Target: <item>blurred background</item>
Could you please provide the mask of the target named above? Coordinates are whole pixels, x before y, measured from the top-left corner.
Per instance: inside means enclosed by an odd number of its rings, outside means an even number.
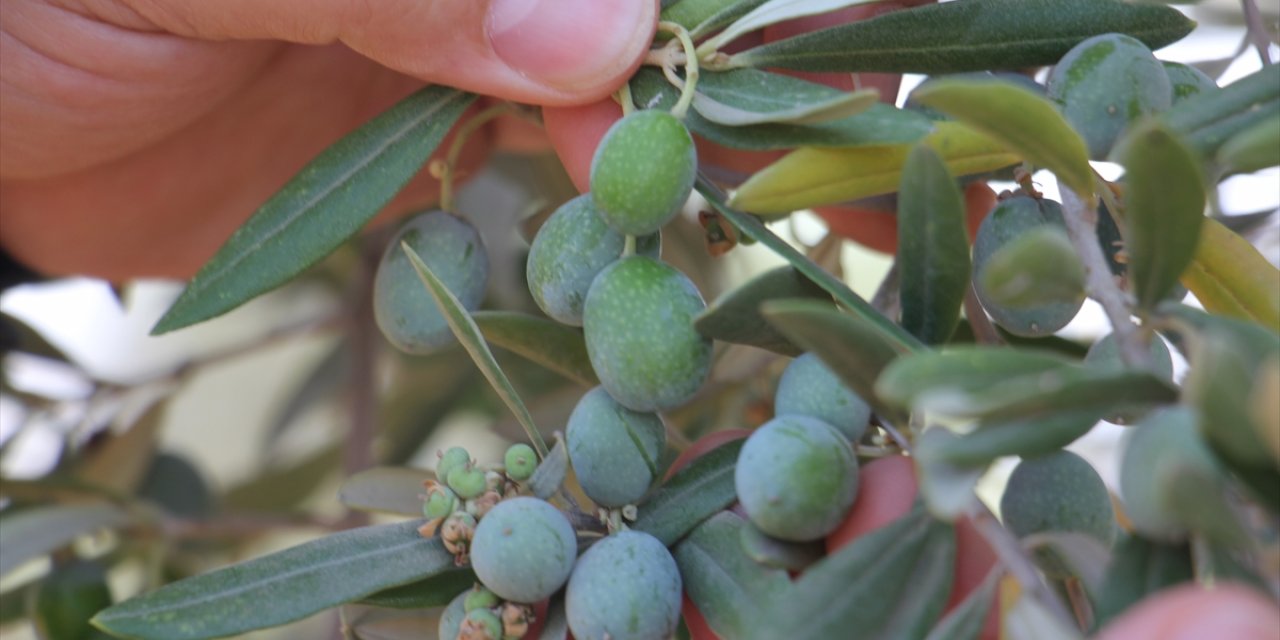
[[[54,499],[95,484],[143,496],[164,513],[155,530],[89,536],[78,541],[77,554],[115,564],[109,575],[111,594],[118,601],[154,584],[257,555],[364,520],[337,501],[337,486],[350,473],[377,464],[433,468],[436,450],[463,444],[480,460],[497,460],[510,442],[523,440],[518,426],[458,347],[412,358],[393,352],[360,310],[386,234],[373,234],[349,244],[295,282],[212,322],[160,337],[148,337],[149,329],[182,289],[181,282],[141,281],[118,287],[90,279],[64,279],[14,287],[0,295],[6,343],[17,346],[4,354],[0,394],[0,510],[20,500]],[[538,312],[525,288],[524,265],[532,216],[549,211],[575,193],[552,156],[500,156],[462,190],[458,207],[480,229],[493,261],[486,308]],[[774,383],[786,359],[748,347],[719,346],[714,377],[694,403],[666,416],[689,439],[718,429],[758,425],[770,416]],[[1156,53],[1161,59],[1193,64],[1224,85],[1261,67],[1259,54],[1246,41],[1242,10],[1235,0],[1214,0],[1180,7],[1200,23],[1190,37]],[[719,258],[708,256],[696,218],[696,201],[664,234],[664,258],[692,276],[709,302],[747,277],[783,263],[761,246],[741,246]],[[1214,214],[1230,218],[1273,264],[1280,264],[1280,170],[1273,169],[1223,182]],[[873,297],[892,257],[829,236],[818,217],[801,213],[770,227],[840,275],[863,297]],[[584,388],[501,350],[497,356],[546,433],[560,429]],[[0,633],[6,640],[36,637],[23,615],[31,587],[50,569],[49,559],[26,563],[0,577]],[[1116,452],[1124,428],[1104,423],[1070,447],[1090,460],[1114,489]],[[1085,347],[1109,330],[1101,312],[1091,302],[1059,336]],[[333,612],[247,638],[324,638],[334,632]],[[1011,464],[994,467],[979,491],[994,510]],[[1280,0],[1264,0],[1259,5],[1275,39]],[[1040,189],[1057,198],[1052,176],[1037,174]],[[920,80],[907,77],[898,101]],[[1106,177],[1116,178],[1115,167],[1099,166]],[[997,192],[1013,185],[992,183]]]

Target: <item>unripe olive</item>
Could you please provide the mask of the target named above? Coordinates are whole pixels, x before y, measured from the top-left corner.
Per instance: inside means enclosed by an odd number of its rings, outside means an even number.
[[[619,404],[601,387],[596,387],[583,396],[569,417],[566,433],[567,452],[580,485],[586,495],[602,507],[617,507],[637,503],[659,474],[659,459],[665,447],[665,433],[662,421],[656,414],[633,411]]]
[[[567,518],[551,504],[533,497],[517,497],[502,501],[487,513],[477,526],[471,549],[471,560],[474,571],[483,584],[504,599],[520,603],[533,603],[551,596],[566,582],[572,569],[577,552],[577,543],[574,531]]]
[[[806,353],[796,358],[787,366],[778,382],[775,398],[775,414],[780,415],[795,414],[815,417],[835,427],[851,441],[859,440],[868,428],[871,412],[870,406],[859,396],[844,385],[816,354]]]
[[[466,309],[473,310],[479,305],[485,293],[489,264],[484,245],[477,231],[470,223],[442,211],[433,211],[412,217],[398,232],[388,245],[375,276],[373,296],[376,323],[389,342],[407,353],[426,353],[453,341],[454,337],[445,319],[401,247],[401,241],[407,243]]]
[[[641,110],[624,117],[613,124],[603,137],[593,157],[590,174],[590,191],[597,210],[608,225],[620,233],[641,236],[655,232],[676,215],[693,190],[697,166],[696,153],[691,136],[682,122],[670,113],[659,110]]]
[[[484,494],[487,488],[486,473],[481,469],[467,465],[450,470],[447,479],[448,486],[462,499],[469,500],[479,497]]]
[[[518,443],[509,448],[504,456],[504,467],[508,476],[515,481],[524,481],[529,479],[537,468],[538,462],[536,453],[528,444]]]
[[[427,498],[424,504],[424,516],[429,519],[442,518],[451,514],[459,508],[460,503],[456,494],[446,486],[437,482],[429,481]]]
[[[702,297],[688,277],[673,267],[648,257],[632,256],[615,262],[600,273],[589,290],[584,310],[584,336],[590,361],[604,388],[619,403],[635,411],[659,411],[679,406],[693,395],[710,374],[712,342],[694,329],[692,320],[707,307]]]
[[[818,539],[835,530],[853,503],[858,485],[857,462],[851,444],[839,431],[818,419],[802,415],[782,415],[774,418],[755,431],[742,446],[735,470],[735,486],[739,500],[753,524],[767,535],[784,540],[802,542]]]
[[[1196,68],[1182,63],[1167,61],[1161,61],[1171,85],[1172,95],[1172,103],[1176,104],[1187,98],[1206,91],[1213,91],[1219,88],[1215,81],[1203,72]]]
[[[590,194],[583,194],[565,203],[552,214],[538,231],[530,247],[526,273],[529,290],[540,309],[550,317],[565,324],[581,327],[584,301],[591,283],[598,273],[621,256],[625,242],[624,235],[610,228],[598,214]],[[660,233],[637,237],[635,253],[655,258],[659,257],[661,245]]]
[[[1048,96],[1061,105],[1064,118],[1084,137],[1091,160],[1105,160],[1113,145],[1129,124],[1145,116],[1165,110],[1172,104],[1172,90],[1169,78],[1160,62],[1142,42],[1128,35],[1112,33],[1092,37],[1081,42],[1071,49],[1052,70],[1047,80]]]
[[[566,614],[573,636],[582,640],[665,640],[674,634],[680,613],[682,581],[675,561],[665,546],[650,534],[627,530],[601,539],[589,548],[576,563],[566,591]]]
[[[1066,231],[1061,206],[1051,200],[1019,194],[1000,201],[982,222],[976,234],[973,249],[974,287],[978,297],[994,322],[1013,334],[1026,337],[1040,337],[1053,334],[1067,325],[1075,316],[1083,304],[1083,300],[1051,303],[1032,307],[1012,308],[1001,305],[994,301],[983,285],[983,271],[989,259],[1001,248],[1028,231],[1047,225],[1054,225]]]
[[[467,612],[477,609],[491,609],[497,606],[502,600],[495,593],[481,584],[477,584],[471,589],[465,592],[464,609]]]
[[[1088,462],[1072,452],[1063,450],[1048,455],[1023,459],[1011,474],[1000,504],[1004,525],[1019,538],[1038,533],[1051,532],[1083,533],[1090,536],[1109,547],[1115,535],[1115,520],[1109,492],[1099,475]],[[1070,567],[1053,553],[1042,551],[1034,556],[1039,567],[1052,577],[1068,577],[1071,573]]]
[[[94,615],[112,604],[112,596],[107,582],[106,567],[98,561],[75,560],[69,564],[55,567],[34,591],[33,607],[28,610],[40,638],[59,639],[99,638],[105,636],[95,629],[89,622]],[[13,544],[7,539],[0,544]]]

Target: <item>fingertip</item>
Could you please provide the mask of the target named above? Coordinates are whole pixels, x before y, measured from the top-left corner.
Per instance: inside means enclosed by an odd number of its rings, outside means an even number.
[[[605,99],[585,105],[572,107],[547,107],[543,109],[543,120],[548,138],[574,184],[581,193],[589,190],[591,160],[600,141],[611,125],[622,116],[621,106],[611,99]]]

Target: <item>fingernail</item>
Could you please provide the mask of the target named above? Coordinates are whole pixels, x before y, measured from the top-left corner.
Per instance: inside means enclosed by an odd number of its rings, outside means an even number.
[[[508,66],[534,81],[564,91],[573,91],[596,86],[632,64],[652,36],[655,9],[649,0],[493,0],[488,11],[486,28],[493,50]]]

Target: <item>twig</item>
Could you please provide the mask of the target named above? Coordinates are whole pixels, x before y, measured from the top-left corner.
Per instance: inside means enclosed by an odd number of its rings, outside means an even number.
[[[1100,304],[1111,322],[1121,357],[1127,365],[1137,368],[1147,368],[1149,359],[1148,350],[1144,348],[1137,327],[1131,320],[1128,302],[1125,295],[1115,283],[1096,236],[1097,212],[1089,208],[1072,190],[1064,185],[1061,190],[1064,218],[1069,238],[1083,264],[1086,275],[1086,287],[1090,296]]]
[[[1027,595],[1039,601],[1068,628],[1076,628],[1074,617],[1057,596],[1040,577],[1037,571],[1020,544],[995,518],[987,508],[979,503],[977,512],[972,515],[971,520],[975,528],[984,538],[1002,563],[1021,585]]]
[[[1001,345],[1005,342],[990,320],[977,297],[972,281],[967,289],[963,304],[965,314],[977,342],[981,344]]]
[[[1247,29],[1247,37],[1256,49],[1263,64],[1269,66],[1272,62],[1270,51],[1270,39],[1261,14],[1254,0],[1241,0]]]

